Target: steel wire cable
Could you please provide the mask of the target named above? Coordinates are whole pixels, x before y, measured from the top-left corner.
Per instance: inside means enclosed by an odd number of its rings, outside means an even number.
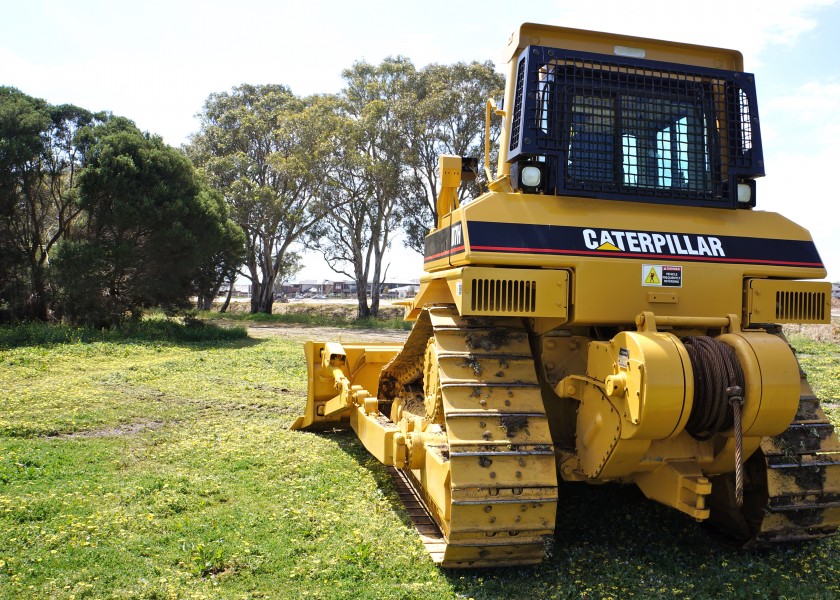
[[[690,359],[694,377],[694,399],[692,409],[685,429],[697,440],[708,440],[716,434],[733,426],[734,420],[733,408],[730,402],[731,388],[745,389],[743,372],[733,349],[722,342],[708,336],[692,336],[683,340]]]

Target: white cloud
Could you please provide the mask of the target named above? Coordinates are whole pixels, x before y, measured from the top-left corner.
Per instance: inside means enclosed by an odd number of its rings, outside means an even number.
[[[558,0],[556,13],[563,16],[553,19],[553,24],[697,44],[737,49],[744,54],[746,64],[752,69],[759,65],[761,52],[772,44],[794,45],[804,33],[816,28],[817,20],[814,11],[837,4],[837,0],[750,0],[746,1],[710,0],[689,6],[669,0],[647,0],[629,3],[624,0],[601,0],[596,4]]]
[[[834,76],[830,76],[824,79],[804,81],[786,93],[767,98],[762,105],[762,121],[770,120],[773,125],[772,135],[780,135],[779,144],[787,147],[800,146],[814,152],[827,145],[835,145],[840,142],[840,79]]]
[[[762,209],[778,212],[796,221],[810,232],[827,267],[829,279],[840,280],[840,229],[834,216],[840,197],[836,190],[835,177],[840,146],[840,81],[808,81],[787,94],[768,99],[762,107],[762,122],[772,124],[762,131],[768,174],[767,178],[759,183],[758,202]]]

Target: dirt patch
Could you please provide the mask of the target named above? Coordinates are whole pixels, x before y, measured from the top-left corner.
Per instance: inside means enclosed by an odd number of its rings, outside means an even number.
[[[339,318],[352,319],[356,318],[358,305],[355,301],[339,300],[318,301],[302,300],[300,301],[291,301],[287,303],[274,303],[272,307],[272,314],[295,314],[314,315]],[[402,318],[404,311],[403,306],[388,304],[381,304],[379,310],[378,316],[383,319]],[[250,302],[232,302],[228,311],[233,314],[250,314]]]
[[[257,339],[283,337],[300,340],[325,341],[335,341],[344,343],[365,342],[403,343],[407,337],[408,331],[400,330],[313,326],[304,324],[263,322],[245,322],[250,337]],[[311,315],[352,320],[357,316],[357,302],[344,300],[316,301],[306,300],[274,304],[272,310],[273,314],[294,314]],[[404,307],[386,304],[379,307],[379,317],[385,319],[398,319],[404,316]],[[232,302],[229,311],[234,314],[248,314],[250,310],[250,302]]]
[[[298,324],[254,323],[247,325],[250,336],[254,338],[265,338],[283,336],[304,340],[340,341],[345,343],[360,342],[405,342],[408,331],[369,329],[360,329],[325,327],[315,327]],[[355,301],[340,300],[316,301],[307,300],[273,304],[273,314],[311,314],[349,319],[356,318],[357,305]],[[785,334],[799,333],[817,341],[836,342],[840,343],[840,299],[834,297],[831,304],[833,316],[832,324],[814,325],[784,325]],[[404,307],[385,304],[380,307],[379,316],[386,319],[403,317]],[[231,313],[246,314],[250,312],[250,302],[233,302],[229,309]],[[480,348],[487,343],[491,343],[495,340],[483,340],[475,344]]]
[[[65,434],[57,436],[63,438],[85,438],[114,437],[137,434],[145,432],[160,429],[165,424],[160,421],[144,421],[135,423],[125,424],[114,427],[81,431]]]
[[[335,341],[344,343],[365,342],[403,343],[407,337],[409,331],[403,330],[318,326],[295,323],[255,322],[234,322],[235,325],[247,327],[249,337],[257,339],[284,337],[298,340],[327,341]],[[350,300],[333,300],[321,301],[304,300],[285,303],[275,303],[272,308],[272,314],[288,314],[311,315],[351,321],[357,317],[357,302]],[[402,319],[405,309],[400,305],[382,304],[379,310],[379,317],[383,319]],[[250,303],[246,301],[231,302],[228,313],[245,315],[250,313]],[[211,318],[207,321],[223,326],[229,326],[232,322],[221,319],[217,321]],[[219,309],[220,302],[214,308]]]
[[[383,342],[390,343],[403,343],[406,339],[409,332],[405,331],[385,329],[354,329],[331,327],[314,327],[305,325],[289,324],[256,324],[248,324],[248,335],[253,338],[260,339],[279,337],[284,337],[304,341],[308,340],[317,341],[332,341],[346,343],[360,342],[369,343]]]
[[[784,325],[782,329],[784,333],[788,336],[793,333],[805,336],[817,342],[829,342],[840,343],[840,319],[834,317],[831,324],[802,325],[796,324]]]

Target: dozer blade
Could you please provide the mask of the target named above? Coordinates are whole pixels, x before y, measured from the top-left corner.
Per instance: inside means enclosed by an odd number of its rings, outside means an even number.
[[[333,342],[321,342],[307,341],[304,348],[308,374],[307,402],[303,416],[298,417],[291,426],[291,430],[321,430],[345,427],[349,426],[350,413],[347,393],[366,389],[372,397],[376,395],[381,369],[402,349],[402,344],[373,343],[359,344],[345,344]],[[342,382],[345,377],[348,389],[342,394]]]

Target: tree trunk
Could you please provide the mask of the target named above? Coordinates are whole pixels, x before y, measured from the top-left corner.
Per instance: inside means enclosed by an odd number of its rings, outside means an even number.
[[[382,254],[377,247],[374,252],[374,262],[375,260],[373,278],[371,288],[371,306],[370,310],[371,316],[377,317],[379,308],[380,300],[381,274],[381,268]]]
[[[253,314],[260,312],[261,290],[261,285],[255,273],[254,272],[251,282],[251,294],[250,301],[251,307],[250,311],[252,315]]]
[[[371,316],[370,308],[368,307],[367,298],[366,282],[357,282],[357,298],[358,302],[357,319],[363,319]]]
[[[43,268],[38,263],[32,265],[32,290],[29,302],[29,308],[31,312],[31,316],[36,320],[44,322],[48,320],[48,310],[46,284]]]
[[[198,292],[196,302],[196,309],[203,311],[209,311],[212,307],[213,296],[211,295]]]
[[[380,301],[379,286],[378,282],[374,281],[372,285],[371,301],[370,308],[370,316],[377,317],[378,315],[379,305]]]
[[[222,285],[227,278],[224,274],[215,282],[213,289],[206,295],[201,292],[199,292],[197,299],[197,309],[207,311],[212,310],[212,305],[214,300],[218,294]]]
[[[220,313],[225,313],[230,305],[231,300],[234,289],[235,273],[230,279],[230,283],[228,292],[225,300],[220,309]]]
[[[204,311],[208,311],[212,310],[212,306],[215,295],[208,295],[199,297],[198,303],[198,309]]]
[[[274,281],[273,277],[264,279],[260,293],[260,310],[259,312],[272,315],[274,299]]]

